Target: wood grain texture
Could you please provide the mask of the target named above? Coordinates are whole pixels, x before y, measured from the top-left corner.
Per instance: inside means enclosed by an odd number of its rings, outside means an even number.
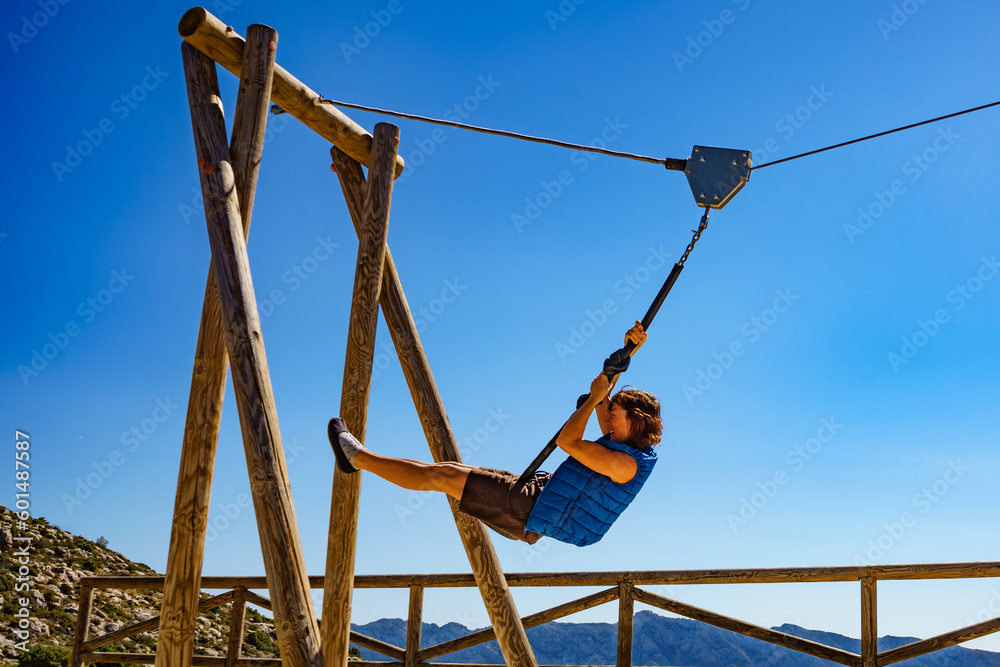
[[[91,638],[82,645],[82,651],[91,651],[123,639],[157,628],[160,622],[160,617],[155,617],[123,627],[116,631]],[[197,611],[201,612],[217,608],[230,603],[233,598],[233,592],[231,591],[212,597],[201,600],[197,607]],[[159,643],[157,649],[159,650]]]
[[[634,600],[632,595],[633,591],[633,585],[627,582],[621,582],[619,586],[619,610],[617,632],[617,654],[616,667],[631,667],[632,661]]]
[[[225,664],[228,667],[235,667],[236,662],[242,655],[243,638],[245,633],[245,614],[246,610],[245,589],[239,585],[233,592],[232,607]]]
[[[233,380],[268,586],[273,602],[278,641],[285,667],[323,667],[318,624],[314,614],[289,484],[249,266],[234,177],[213,62],[194,48],[184,45],[185,70],[193,89],[191,110],[197,156],[204,167],[201,175],[214,271]]]
[[[404,660],[404,667],[414,667],[418,661],[418,654],[420,649],[422,625],[423,597],[423,587],[414,585],[410,587],[407,623],[407,633]]]
[[[73,648],[70,667],[82,667],[84,659],[82,657],[84,644],[88,639],[89,629],[93,607],[94,587],[83,581],[81,586]]]
[[[350,636],[351,642],[359,646],[370,649],[395,660],[399,661],[398,665],[404,660],[405,654],[404,649],[388,643],[367,636],[354,631],[351,631]]]
[[[213,268],[210,267],[204,297],[189,398],[168,556],[157,653],[157,667],[190,667],[193,654],[194,635],[213,472],[228,364],[228,357]],[[265,26],[254,25],[249,28],[244,73],[246,84],[242,85],[237,102],[232,143],[239,157],[234,157],[235,177],[239,200],[250,202],[242,222],[244,240],[249,232],[249,209],[252,204],[262,148],[275,53],[268,45],[277,41],[277,34]]]
[[[352,157],[367,167],[371,167],[372,145],[372,136],[334,106],[320,102],[321,97],[281,67],[276,65],[272,95],[274,103],[333,144],[339,146]],[[181,37],[237,76],[240,74],[245,42],[241,36],[202,7],[197,7],[187,11],[180,20],[178,30]],[[396,156],[394,172],[397,178],[404,168],[403,158]]]
[[[989,620],[899,647],[878,654],[877,663],[880,667],[892,664],[965,642],[1000,631],[1000,618],[994,618]]]
[[[397,273],[390,253],[386,253],[380,303],[412,397],[433,457],[435,461],[461,461],[456,440],[449,423]],[[507,665],[511,667],[537,667],[537,663],[528,641],[487,530],[483,524],[458,511],[457,501],[449,497],[449,502],[474,575]],[[364,180],[360,164],[335,146],[331,152],[351,218],[357,230],[362,230],[363,203],[359,186]]]
[[[554,607],[522,618],[522,624],[525,629],[538,626],[593,607],[609,602],[618,598],[619,591],[618,586],[575,600]],[[494,628],[487,628],[479,631],[422,649],[417,657],[418,662],[427,662],[435,658],[467,648],[491,641],[495,638]]]
[[[879,566],[877,573],[869,566],[812,567],[700,570],[668,570],[536,573],[505,573],[508,586],[616,586],[625,579],[636,585],[690,585],[714,583],[755,583],[830,582],[858,581],[868,573],[882,581],[889,581],[1000,577],[1000,562],[972,562]],[[354,588],[408,588],[414,584],[427,588],[452,587],[469,587],[477,585],[473,573],[442,573],[438,574],[399,574],[355,575]],[[159,590],[163,589],[163,577],[151,576],[127,577],[91,576],[81,578],[80,583],[97,588],[142,589]],[[259,576],[207,576],[202,578],[202,589],[231,589],[238,585],[248,588],[266,588],[266,579]],[[324,575],[310,575],[309,581],[311,588],[323,588]]]
[[[878,639],[877,628],[877,581],[873,576],[861,577],[861,667],[877,667],[877,643]]]
[[[359,242],[349,322],[340,409],[340,415],[353,435],[364,443],[373,360],[393,183],[393,171],[399,138],[399,128],[386,122],[376,125],[372,147],[373,165],[369,172],[359,234]],[[322,612],[323,621],[322,636],[326,665],[347,667],[348,658],[361,473],[345,474],[335,467],[327,550],[326,573]]]
[[[851,667],[859,667],[860,656],[846,651],[759,626],[657,595],[638,588],[633,591],[635,600],[696,620],[745,635]]]

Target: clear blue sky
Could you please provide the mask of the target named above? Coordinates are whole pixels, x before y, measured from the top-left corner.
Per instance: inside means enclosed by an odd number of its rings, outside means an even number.
[[[556,543],[531,551],[497,536],[496,549],[507,572],[803,566],[996,560],[1000,551],[997,515],[1000,239],[996,173],[1000,110],[993,109],[761,170],[724,210],[716,211],[626,380],[659,395],[667,425],[658,468],[638,499],[599,545],[584,549]],[[0,247],[4,303],[2,421],[13,452],[14,429],[30,432],[32,513],[164,570],[195,341],[209,257],[176,28],[186,4],[16,0],[2,9],[6,202]],[[254,22],[279,30],[278,62],[323,96],[433,116],[462,114],[468,122],[663,157],[687,158],[694,144],[753,150],[756,164],[999,99],[1000,7],[984,2],[675,2],[423,3],[406,0],[294,4],[224,0],[208,8],[242,34]],[[652,165],[398,120],[407,172],[395,188],[389,241],[437,381],[467,462],[520,471],[558,428],[631,322],[641,317],[700,218],[684,175]],[[334,460],[325,438],[325,422],[338,411],[356,240],[322,139],[288,116],[271,117],[248,248],[302,541],[310,573],[323,572]],[[361,573],[467,572],[469,567],[444,499],[410,494],[370,476],[364,480],[357,564]],[[215,471],[206,574],[263,574],[233,394],[228,391]],[[668,591],[682,599],[764,625],[792,623],[858,636],[858,586],[811,587],[725,588]],[[985,580],[971,583],[885,585],[880,588],[880,633],[931,635],[995,613],[1000,586]],[[385,454],[428,457],[420,426],[382,325],[367,442]],[[488,623],[475,591],[428,592],[426,621]],[[406,615],[405,595],[359,592],[355,621]],[[556,592],[515,591],[521,613],[548,607]],[[222,71],[224,104],[232,112],[236,79]],[[613,604],[577,618],[614,620]],[[348,111],[366,129],[387,118]]]

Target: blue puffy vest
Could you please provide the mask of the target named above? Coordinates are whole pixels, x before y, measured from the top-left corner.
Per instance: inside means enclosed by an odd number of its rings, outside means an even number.
[[[656,461],[656,451],[651,447],[643,450],[602,437],[598,442],[609,449],[626,452],[635,458],[638,468],[635,477],[627,483],[617,484],[607,476],[590,469],[571,457],[567,458],[551,476],[537,500],[526,523],[525,531],[532,531],[578,546],[586,546],[598,542],[622,512],[634,498],[649,475]]]

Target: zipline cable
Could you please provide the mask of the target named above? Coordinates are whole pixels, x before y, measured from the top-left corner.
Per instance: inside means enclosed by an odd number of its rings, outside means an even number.
[[[434,124],[448,126],[483,133],[578,150],[596,153],[650,163],[665,165],[668,169],[683,170],[684,160],[669,158],[664,159],[568,142],[509,131],[487,128],[479,126],[355,104],[325,99],[321,97],[317,102],[358,110]],[[1000,105],[999,101],[972,108],[885,131],[751,167],[755,170],[876,138],[890,134]],[[275,104],[272,108],[272,113],[285,113]]]
[[[845,142],[840,143],[823,148],[754,166],[751,168],[754,170],[793,160],[826,151],[875,138],[908,129],[935,122],[995,106],[1000,105],[1000,101],[976,107],[912,124]]]
[[[365,111],[439,125],[443,125],[483,133],[490,134],[573,149],[598,153],[611,156],[664,165],[668,160],[635,154],[540,137],[509,131],[492,129],[458,122],[432,118],[428,117],[324,99],[320,99],[320,102],[357,110]]]

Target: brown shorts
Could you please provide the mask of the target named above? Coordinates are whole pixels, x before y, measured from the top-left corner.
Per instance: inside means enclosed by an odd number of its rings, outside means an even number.
[[[459,505],[460,511],[478,519],[500,534],[511,539],[524,541],[530,544],[537,542],[541,535],[532,531],[525,531],[525,526],[534,504],[550,476],[550,473],[535,473],[534,477],[521,485],[517,485],[518,475],[505,471],[486,468],[474,468],[469,472]]]

